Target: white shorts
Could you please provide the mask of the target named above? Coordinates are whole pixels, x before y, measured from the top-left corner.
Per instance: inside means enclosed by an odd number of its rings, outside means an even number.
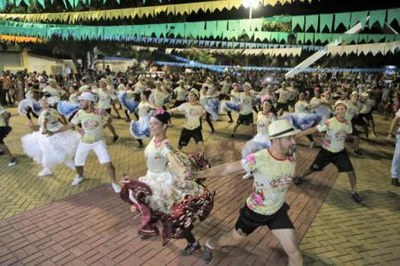
[[[76,152],[75,159],[75,166],[84,166],[88,156],[91,150],[94,150],[98,158],[100,163],[103,164],[111,162],[111,158],[108,152],[106,144],[104,140],[102,140],[92,143],[85,143],[81,141],[80,141]]]

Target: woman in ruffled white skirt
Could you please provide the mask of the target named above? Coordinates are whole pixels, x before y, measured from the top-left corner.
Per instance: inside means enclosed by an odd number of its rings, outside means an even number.
[[[24,152],[36,162],[42,165],[43,169],[38,175],[41,176],[47,176],[52,174],[52,169],[57,165],[64,164],[73,170],[75,170],[73,160],[80,138],[80,136],[78,132],[70,130],[62,133],[50,136],[46,134],[49,131],[53,132],[64,126],[61,122],[59,113],[54,108],[50,108],[50,106],[46,99],[42,99],[40,103],[42,110],[38,119],[40,130],[27,135],[26,135],[21,139]]]

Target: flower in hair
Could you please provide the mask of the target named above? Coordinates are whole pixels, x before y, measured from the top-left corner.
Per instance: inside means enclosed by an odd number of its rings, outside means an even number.
[[[270,99],[269,95],[264,95],[262,96],[261,97],[261,103],[263,103],[265,101]]]
[[[157,109],[156,110],[155,115],[161,115],[165,113],[165,110],[163,108],[159,108]]]

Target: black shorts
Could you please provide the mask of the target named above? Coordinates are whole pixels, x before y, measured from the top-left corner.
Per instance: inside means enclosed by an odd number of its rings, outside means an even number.
[[[6,127],[0,127],[0,144],[4,144],[4,139],[12,130],[12,128],[8,126],[4,126]]]
[[[371,112],[364,114],[362,114],[358,115],[362,118],[368,119],[366,120],[368,121],[374,121],[373,119],[372,112],[371,110]]]
[[[322,171],[327,164],[332,163],[338,168],[338,172],[349,172],[354,171],[354,169],[350,160],[346,149],[341,150],[340,152],[334,153],[324,149],[321,149],[318,154],[314,161],[310,167],[310,170],[315,171]]]
[[[248,208],[247,204],[241,208],[239,217],[235,225],[236,231],[240,234],[249,235],[260,226],[268,226],[270,230],[279,229],[293,229],[294,227],[287,213],[290,208],[288,204],[284,203],[280,209],[275,213],[271,215],[265,215],[259,214],[253,211]]]
[[[179,144],[178,144],[180,147],[187,146],[191,138],[192,138],[195,140],[196,144],[199,142],[203,142],[203,139],[201,130],[201,126],[199,126],[199,127],[192,130],[191,130],[184,128],[182,129],[179,141]]]
[[[352,133],[350,135],[354,136],[358,136],[359,135],[359,131],[357,130],[356,125],[353,121],[354,120],[351,121],[352,125]]]
[[[239,114],[239,116],[237,120],[237,124],[239,125],[241,124],[248,125],[253,124],[253,113],[252,113],[245,115]]]
[[[353,118],[351,122],[352,122],[353,126],[354,125],[364,126],[367,125],[365,121],[364,120],[362,115],[358,115],[357,117]]]

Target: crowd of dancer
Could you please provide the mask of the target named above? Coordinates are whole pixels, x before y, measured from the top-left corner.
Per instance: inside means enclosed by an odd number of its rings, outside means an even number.
[[[340,172],[347,172],[351,189],[350,198],[359,204],[363,200],[356,190],[357,178],[348,153],[362,157],[359,134],[364,134],[366,140],[377,137],[373,114],[374,109],[382,111],[387,118],[394,118],[386,138],[391,138],[400,121],[400,88],[398,83],[385,81],[385,76],[377,74],[339,74],[315,73],[298,75],[286,80],[283,75],[274,73],[267,74],[249,73],[239,76],[223,75],[195,72],[157,76],[150,73],[136,76],[126,73],[89,73],[76,79],[71,74],[66,80],[41,74],[21,72],[13,77],[4,72],[1,81],[1,91],[7,86],[6,98],[1,98],[3,107],[18,102],[18,113],[27,117],[27,126],[38,125],[40,129],[21,138],[24,152],[42,166],[40,177],[51,175],[55,165],[64,164],[77,173],[71,184],[75,187],[85,180],[84,166],[89,153],[94,150],[100,163],[106,167],[114,191],[121,194],[121,198],[142,214],[139,234],[143,237],[159,235],[158,222],[162,223],[162,235],[165,245],[170,238],[184,238],[189,242],[182,255],[190,255],[201,247],[192,232],[193,224],[196,219],[205,220],[212,211],[215,192],[204,186],[204,180],[223,175],[243,174],[244,179],[254,178],[253,189],[240,213],[234,229],[229,233],[207,241],[204,246],[203,257],[206,263],[211,263],[214,249],[235,244],[261,226],[268,226],[289,257],[289,265],[302,265],[302,259],[294,227],[287,214],[289,207],[285,202],[285,196],[290,184],[301,185],[309,174],[315,171],[322,171],[327,164],[333,163]],[[127,129],[138,143],[138,148],[145,148],[144,152],[148,169],[147,174],[137,180],[128,175],[122,180],[122,189],[116,178],[116,171],[105,142],[104,129],[110,130],[113,143],[119,141],[119,137],[112,123],[112,116],[129,122]],[[203,136],[204,119],[210,129],[211,138],[216,131],[215,123],[234,123],[234,116],[238,118],[231,132],[225,132],[228,137],[236,139],[241,126],[251,126],[250,140],[243,146],[241,162],[231,162],[209,168],[207,151]],[[295,176],[295,139],[299,141],[306,137],[309,148],[315,147],[314,133],[324,132],[318,155],[305,173]],[[0,148],[9,158],[9,166],[14,166],[17,162],[3,141],[10,132],[10,113],[0,106]],[[178,113],[184,114],[184,121],[177,148],[172,147],[167,137],[167,129]],[[400,167],[400,130],[396,130],[396,144],[391,171],[391,184],[399,187]],[[189,155],[180,152],[193,138],[201,153]],[[351,145],[347,145],[347,140],[351,140]],[[16,93],[10,93],[12,87]]]

